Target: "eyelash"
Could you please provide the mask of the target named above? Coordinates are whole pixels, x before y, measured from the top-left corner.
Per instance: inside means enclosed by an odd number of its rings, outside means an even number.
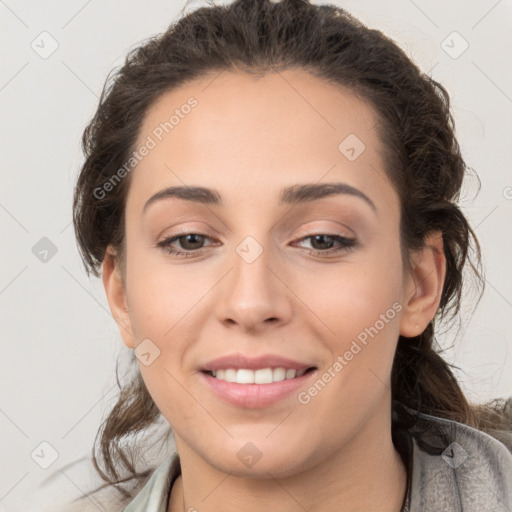
[[[324,233],[317,233],[319,234],[308,235],[298,240],[300,241],[320,236],[324,236],[328,237],[341,244],[341,246],[337,248],[332,248],[325,250],[311,249],[306,251],[310,254],[314,254],[315,256],[326,257],[343,252],[343,251],[350,252],[358,245],[356,239],[349,238],[334,234]],[[168,254],[181,258],[195,257],[204,247],[195,250],[181,251],[171,248],[171,244],[178,239],[191,235],[198,235],[206,239],[209,237],[200,233],[194,232],[190,232],[186,233],[181,233],[163,240],[156,245],[161,248]]]

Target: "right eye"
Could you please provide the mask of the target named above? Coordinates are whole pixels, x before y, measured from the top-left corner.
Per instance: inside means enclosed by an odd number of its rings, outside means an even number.
[[[157,244],[157,246],[162,248],[169,254],[179,257],[193,257],[201,250],[205,240],[210,238],[208,236],[198,233],[189,232],[191,233],[181,233],[172,237],[168,237]],[[174,245],[177,241],[183,250],[176,249]]]

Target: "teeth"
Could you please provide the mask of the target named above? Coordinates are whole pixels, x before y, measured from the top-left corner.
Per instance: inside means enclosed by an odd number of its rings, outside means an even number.
[[[282,381],[286,379],[286,370],[283,368],[276,368],[273,370],[272,379],[274,382],[278,381]]]
[[[254,381],[252,381],[256,384],[263,384],[272,383],[273,381],[273,370],[269,368],[265,368],[267,369],[259,369],[253,372],[254,376]],[[245,371],[250,372],[250,369]]]
[[[224,374],[224,379],[229,382],[236,382],[237,380],[237,371],[234,369],[226,369],[228,370],[224,370],[225,376]],[[223,377],[218,377],[221,378]]]
[[[248,369],[220,369],[216,371],[212,371],[212,375],[218,379],[241,384],[266,384],[291,379],[302,376],[306,371],[306,369],[299,370],[282,368],[281,366],[277,368],[265,368],[256,370]]]
[[[239,369],[237,372],[236,377],[236,381],[237,383],[246,384],[254,384],[255,378],[255,372],[251,370],[247,369]]]
[[[286,369],[286,379],[290,379],[294,378],[296,374],[296,370],[292,369],[288,369],[287,371]]]

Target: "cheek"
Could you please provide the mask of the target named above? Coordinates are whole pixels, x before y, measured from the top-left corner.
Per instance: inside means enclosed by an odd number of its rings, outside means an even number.
[[[172,338],[175,331],[182,328],[189,321],[189,317],[193,316],[196,307],[208,289],[208,283],[203,279],[199,278],[191,265],[182,265],[168,264],[159,254],[155,254],[156,249],[146,249],[134,247],[128,252],[127,265],[127,290],[132,326],[138,338],[154,338],[158,344]]]
[[[171,418],[176,405],[190,399],[177,381],[183,381],[182,373],[190,347],[201,337],[202,322],[198,320],[212,307],[211,298],[205,295],[218,279],[217,275],[200,277],[192,265],[176,265],[166,264],[165,259],[150,257],[147,251],[132,245],[127,260],[127,291],[131,325],[137,344],[150,339],[149,345],[158,355],[150,365],[145,365],[143,360],[139,360],[139,368],[150,393],[161,411],[167,410]]]
[[[316,273],[315,278],[307,278],[303,287],[308,306],[322,321],[336,338],[346,340],[355,337],[366,328],[370,327],[389,311],[387,318],[393,320],[396,316],[396,308],[389,310],[401,297],[402,276],[401,263],[397,256],[393,255],[391,259],[375,258],[369,258],[363,263],[359,262],[347,265],[341,265],[338,269],[328,268],[322,272]]]
[[[306,391],[305,400],[311,399],[310,408],[328,424],[332,423],[329,416],[333,410],[347,411],[345,429],[356,428],[366,412],[373,410],[382,400],[390,384],[391,369],[399,333],[399,318],[402,305],[399,301],[401,281],[401,261],[395,255],[393,259],[376,259],[370,264],[359,267],[355,265],[348,271],[324,280],[323,293],[310,294],[311,300],[315,300],[317,314],[330,328],[330,334],[323,337],[323,342],[330,353],[330,359],[317,378],[328,383]],[[330,433],[334,436],[340,435],[335,425]],[[326,403],[331,405],[329,411],[323,412]]]
[[[141,375],[152,398],[160,411],[171,425],[183,423],[193,420],[193,413],[190,407],[190,395],[182,386],[184,361],[192,340],[199,338],[198,325],[194,320],[198,309],[198,301],[204,292],[196,282],[185,284],[186,279],[178,272],[173,271],[169,268],[154,268],[145,272],[142,266],[130,274],[132,282],[128,283],[130,314],[133,331],[138,343],[149,343],[149,353],[153,352],[157,355],[150,364],[145,364],[143,357],[139,357],[138,364]]]
[[[368,252],[368,257],[364,263],[358,263],[345,268],[322,280],[322,293],[314,293],[318,315],[330,328],[331,334],[323,339],[331,355],[330,372],[334,377],[324,398],[328,402],[349,410],[371,410],[380,401],[389,383],[394,355],[399,334],[399,324],[400,312],[403,306],[399,301],[402,282],[402,270],[399,250],[390,247],[384,254]],[[324,375],[327,380],[331,379],[331,375]]]

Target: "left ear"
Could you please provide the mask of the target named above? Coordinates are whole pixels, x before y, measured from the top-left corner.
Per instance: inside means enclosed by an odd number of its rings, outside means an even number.
[[[415,337],[422,333],[428,324],[434,317],[438,309],[444,284],[446,272],[446,261],[444,253],[442,231],[432,231],[425,237],[425,247],[411,254],[411,262],[412,270],[407,270],[403,300],[403,311],[400,324],[400,334],[405,337]]]

